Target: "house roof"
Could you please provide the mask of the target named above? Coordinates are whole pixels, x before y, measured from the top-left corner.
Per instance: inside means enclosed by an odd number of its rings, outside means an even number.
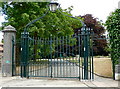
[[[3,46],[2,48],[3,44],[4,43],[0,43],[0,51],[3,51]]]
[[[3,43],[0,43],[0,45],[3,45]]]
[[[3,49],[3,47],[0,47],[0,51],[4,50]]]

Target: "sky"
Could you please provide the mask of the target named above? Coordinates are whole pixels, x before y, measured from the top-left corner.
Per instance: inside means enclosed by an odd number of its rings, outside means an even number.
[[[120,0],[58,0],[58,3],[60,3],[62,8],[65,9],[71,6],[73,6],[73,11],[71,13],[75,16],[83,15],[87,14],[91,14],[96,18],[98,18],[98,20],[103,20],[101,21],[105,22],[107,18],[108,15],[109,17],[109,14],[117,8],[118,8],[118,3]],[[0,25],[1,27],[1,22],[4,22],[5,21],[3,16],[1,14],[0,16]],[[0,32],[0,42],[2,38],[2,36],[3,34]]]

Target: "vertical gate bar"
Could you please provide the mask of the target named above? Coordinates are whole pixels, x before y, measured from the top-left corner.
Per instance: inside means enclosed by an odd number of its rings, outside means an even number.
[[[89,52],[89,59],[90,65],[89,63],[90,69],[90,81],[91,79],[91,39],[90,35],[91,31],[90,33],[91,29],[90,27],[89,30],[89,34],[88,32],[89,36],[88,34],[89,39],[88,37],[89,43],[88,41],[89,45],[89,48],[88,46]]]
[[[28,51],[27,58],[27,78],[29,78],[29,63],[30,59],[29,50],[29,38],[28,36],[27,47],[27,53]]]
[[[78,53],[79,57],[78,61],[79,59],[78,63],[79,61],[79,82],[81,80],[81,76],[80,67],[81,62],[80,61],[80,55],[81,57],[80,52],[80,30],[78,33],[78,50],[79,48],[78,52],[79,51]]]
[[[63,56],[63,35],[61,38],[61,77],[63,77],[63,67],[62,69],[63,65],[63,61],[64,63]]]
[[[23,38],[23,32],[21,35],[21,60],[20,64],[21,72],[20,76],[23,77],[23,56],[24,58],[23,47],[24,47],[23,44],[24,39]]]
[[[34,57],[33,59],[34,55],[33,51],[34,49],[33,48],[34,44],[33,46],[34,42],[34,38],[32,36],[33,41],[32,39],[32,45],[31,43],[32,47],[32,77],[34,74]]]
[[[91,38],[92,41],[91,44],[92,42],[91,47],[92,51],[91,49],[92,53],[92,79],[94,79],[94,69],[93,58],[94,54],[93,56],[93,33],[92,31]]]
[[[82,59],[83,55],[81,54],[83,54],[82,47],[83,42],[82,37],[82,29],[80,29],[79,34],[80,39],[79,37],[80,41],[80,49],[79,47],[80,51],[80,54],[79,52],[80,56],[80,69],[81,67],[80,72],[81,70],[80,76],[81,78],[79,79],[83,79],[83,70],[82,72],[83,69],[82,62],[83,64]]]
[[[35,51],[34,53],[35,47],[34,48],[35,42],[35,38],[34,36],[33,45],[33,54],[34,52],[33,58],[34,62],[33,60],[33,65],[34,71],[33,72],[35,77],[35,59],[36,61],[35,56]]]
[[[40,61],[40,76],[43,76],[43,69],[42,71],[43,62],[42,64],[43,52],[42,54],[43,49],[42,44],[43,46],[43,38],[40,38],[40,50],[41,54]]]
[[[82,65],[82,79],[84,79],[84,71],[83,73],[84,69],[84,59],[83,61],[84,57],[84,34],[82,34],[81,37],[82,44],[81,45],[81,51],[82,55],[81,53],[82,59],[81,57]],[[82,50],[83,50],[83,51],[82,52]]]
[[[30,76],[31,71],[30,73],[31,69],[30,65],[31,59],[31,53],[30,49],[31,39],[29,39],[28,49],[29,55],[29,63],[28,61],[29,68],[28,66],[29,70],[28,76]]]
[[[90,80],[91,78],[91,63],[90,50],[90,28],[88,28],[88,70],[89,76],[88,74],[89,78]]]
[[[75,53],[75,64],[74,62],[75,68],[74,66],[75,70],[75,74],[76,76],[74,77],[78,78],[80,76],[78,75],[79,71],[78,67],[79,57],[77,56],[78,54],[78,52],[79,48],[77,48],[78,44],[77,46],[78,42],[78,36],[79,35],[75,34],[75,45],[74,43],[75,51],[74,49]]]
[[[45,37],[43,37],[43,54],[41,60],[41,61],[43,64],[42,66],[44,67],[45,65],[45,61],[44,63],[45,59]],[[43,71],[43,76],[45,76],[45,68]],[[43,61],[44,62],[42,62],[42,61]]]
[[[61,35],[60,37],[60,41],[59,39],[60,45],[60,55],[59,53],[60,60],[59,58],[60,62],[60,74],[59,77],[62,77],[60,75],[62,75],[61,66]]]
[[[25,66],[26,66],[25,62],[26,58],[26,50],[23,51],[25,51],[24,61],[24,67],[23,65],[24,69],[24,70],[23,74],[24,72],[23,76],[26,77],[26,67]],[[24,40],[25,49],[26,49],[26,34]]]
[[[87,28],[86,32],[87,30],[86,34],[87,32],[87,38],[86,36],[87,42],[86,46],[87,50],[87,79],[89,79],[89,72],[90,74],[89,69],[89,28]]]
[[[31,64],[32,59],[32,55],[31,51],[32,53],[31,48],[31,44],[32,40],[31,38],[29,45],[30,49],[29,47],[30,57],[31,55],[29,67],[30,67],[30,72],[29,76],[31,76],[32,67]]]
[[[39,43],[39,36],[37,39],[37,53],[39,60],[38,58],[38,62],[37,69],[38,67],[37,76],[39,76],[40,71],[40,67],[39,69],[40,65],[39,67],[40,63],[40,61],[41,57],[40,59],[39,47],[40,43],[39,45],[40,41]]]
[[[55,62],[55,77],[57,77],[57,53],[56,55],[57,51],[57,38],[55,36],[55,45],[54,52],[55,56],[54,54]]]
[[[36,50],[36,60],[37,64],[36,62],[37,66],[36,68],[37,70],[37,75],[38,77],[39,67],[39,61],[38,50],[38,46],[39,44],[38,43],[39,41],[37,36],[36,41],[36,47],[37,45]]]
[[[75,77],[79,77],[79,75],[78,75],[78,70],[77,67],[79,67],[77,66],[78,65],[78,59],[76,55],[78,55],[77,51],[78,51],[78,48],[77,48],[77,34],[75,33],[75,37],[74,38],[75,38],[75,41],[73,40],[73,43],[74,45],[73,46],[74,46],[74,55],[75,57],[74,57],[74,60],[75,62],[74,62],[74,68],[73,69],[75,70]],[[75,42],[75,43],[74,43]],[[77,75],[76,74],[77,74]]]
[[[40,50],[39,55],[39,62],[40,60],[39,65],[39,76],[42,76],[42,60],[41,60],[43,55],[42,54],[42,46],[43,42],[42,44],[42,38],[40,36],[39,41],[39,52]]]
[[[62,46],[63,36],[61,36],[61,77],[63,77],[63,67],[62,69],[63,65],[63,47]]]
[[[74,70],[74,63],[75,61],[74,61],[74,54],[76,53],[73,51],[76,50],[74,49],[74,42],[73,41],[75,37],[73,35],[71,39],[72,42],[71,43],[72,43],[72,47],[71,47],[72,49],[71,49],[71,55],[72,55],[72,58],[70,62],[72,64],[71,67],[73,67],[71,68],[73,70],[73,74],[72,77],[75,77],[73,76],[75,74],[75,70]],[[73,49],[74,49],[74,50]],[[72,61],[72,62],[71,61]]]
[[[85,52],[86,56],[86,79],[88,79],[88,45],[87,41],[88,43],[87,35],[88,37],[87,30],[87,26],[86,29],[86,42],[85,46],[86,48]]]
[[[34,63],[34,67],[35,77],[36,75],[36,37],[34,37],[34,44],[35,42],[34,47],[34,61],[35,59]]]
[[[32,74],[34,77],[34,53],[35,52],[33,52],[33,56],[32,59],[33,59],[32,66],[33,67]],[[34,47],[34,37],[33,36],[33,41],[32,46]],[[35,51],[34,50],[34,49],[33,47],[33,50],[31,51]]]
[[[50,77],[49,74],[49,66],[50,68],[49,63],[49,53],[47,54],[48,66],[48,70],[47,68],[48,73],[48,77]],[[49,48],[48,44],[49,46],[49,40],[48,39],[50,38],[46,38],[46,44],[48,48]]]
[[[84,54],[84,76],[83,76],[85,80],[86,76],[85,78],[86,74],[86,64],[85,66],[86,62],[85,51],[85,28],[84,28],[83,41]]]
[[[54,68],[53,74],[54,76],[53,77],[57,76],[54,74],[56,74],[55,67],[55,62],[56,64],[55,57],[55,44],[56,46],[55,41],[55,36],[53,36],[53,56],[54,64],[53,68]]]
[[[68,61],[67,59],[68,57],[67,48],[68,50],[67,43],[68,36],[66,36],[66,68],[65,75],[67,75],[67,71]]]
[[[45,52],[45,60],[46,62],[47,61],[46,63],[45,61],[47,67],[48,65],[48,61],[46,58],[47,58],[46,49]],[[45,40],[45,49],[47,47],[46,42],[46,37]],[[47,71],[48,72],[46,67],[46,76],[48,76],[47,73],[48,75]]]
[[[35,56],[34,58],[35,55],[34,50],[35,38],[33,36],[33,54],[34,52],[33,59],[33,76],[35,76]]]
[[[41,58],[40,59],[41,63],[40,61],[41,65],[41,75],[43,78],[44,75],[44,69],[43,71],[44,62],[43,64],[44,59],[43,61],[44,55],[43,57],[44,53],[44,37],[41,37],[41,48],[40,46],[41,50]]]
[[[33,66],[34,58],[33,57],[34,55],[33,50],[34,38],[32,36],[31,44],[32,50],[31,48],[32,54],[32,60],[31,65],[32,69],[31,72],[31,76],[35,75],[32,73],[34,72],[33,69],[34,71]]]
[[[15,66],[14,54],[14,43],[15,45],[14,41],[14,37],[12,37],[12,76],[16,75],[15,74],[15,69],[14,64]]]
[[[84,31],[83,38],[83,42],[84,54],[84,63],[83,68],[84,66],[84,73],[83,71],[84,75],[85,76],[83,76],[85,81],[86,77],[86,54],[85,49],[86,51],[85,47],[86,41],[86,32],[85,34],[86,26],[83,31]]]
[[[50,74],[49,70],[50,66],[49,59],[49,52],[47,56],[48,64],[48,77],[50,77],[49,74]],[[49,48],[48,44],[49,46],[49,38],[46,39],[47,43],[47,47]]]
[[[44,38],[44,45],[45,47],[44,54],[45,66],[47,66],[47,64],[46,60],[47,62],[46,57],[46,38]],[[46,74],[44,75],[47,76],[47,68],[45,71]]]
[[[39,62],[38,49],[38,44],[39,46],[38,41],[38,37],[36,37],[36,76],[38,76],[39,68]]]
[[[35,76],[37,76],[37,66],[36,68],[37,64],[37,37],[35,37],[35,45],[34,43],[35,47]]]
[[[33,48],[34,44],[33,46],[34,42],[34,38],[32,36],[32,40],[33,39],[31,44],[32,46],[32,77],[34,74],[34,55],[33,51],[34,49]]]
[[[44,36],[42,39],[42,48],[41,46],[42,50],[41,48],[42,53],[42,57],[40,58],[41,64],[42,69],[43,69],[44,65],[45,67],[44,58],[44,49],[45,51],[44,42]],[[43,77],[44,75],[45,77],[45,72],[44,71],[46,70],[41,70],[43,71],[41,72]]]
[[[63,77],[65,77],[65,67],[64,65],[65,61],[65,57],[64,59],[65,54],[64,51],[65,53],[64,49],[65,47],[64,43],[65,39],[64,41],[64,35],[62,41],[63,39],[63,44],[62,42],[63,46]]]
[[[46,38],[44,38],[44,42],[45,40],[44,45],[45,47],[44,54],[45,66],[47,66],[46,53]],[[46,75],[45,73],[45,76],[47,76],[47,67],[45,70]]]
[[[87,74],[86,72],[87,76],[87,81],[89,79],[88,76],[89,72],[88,71],[89,64],[88,66],[89,61],[88,60],[89,57],[88,52],[89,54],[88,46],[89,42],[88,44],[88,28],[86,28],[86,50],[87,48],[86,52],[87,60],[86,59],[87,64],[86,62],[87,65],[86,68],[87,66],[86,70]]]
[[[35,36],[35,45],[34,43],[35,47],[35,76],[37,76],[37,51],[36,53],[37,47],[36,48],[37,44],[36,46],[37,43],[37,38]]]
[[[50,40],[50,53],[51,65],[51,79],[53,77],[52,74],[53,73],[52,66],[52,35],[51,33]]]
[[[58,62],[59,64],[58,59],[58,55],[59,49],[58,51],[59,44],[59,40],[57,36],[57,78],[58,76],[58,68],[59,70],[58,65],[59,65]]]
[[[56,72],[56,78],[57,76],[57,63],[58,65],[57,60],[57,38],[55,38],[55,53],[56,65],[55,64],[56,70],[55,69]]]
[[[32,40],[32,36],[30,40],[29,38],[29,70],[30,68],[29,73],[29,78],[31,75],[31,68],[32,56],[31,46]]]
[[[78,75],[76,75],[78,72],[77,67],[76,69],[77,64],[77,60],[78,60],[76,56],[77,54],[76,50],[77,52],[76,46],[77,48],[77,36],[75,32],[75,37],[73,39],[75,39],[75,41],[73,40],[73,50],[74,48],[73,53],[73,61],[74,59],[73,65],[73,69],[75,72],[74,71],[74,76],[72,77],[78,77]]]
[[[86,54],[86,49],[87,51],[86,46],[86,26],[85,28],[84,32],[85,30],[84,41],[84,79],[87,79],[87,62],[86,59],[87,61]]]
[[[71,40],[69,35],[69,62],[70,74],[70,78],[71,76],[71,68],[70,57],[70,40]]]
[[[21,67],[21,77],[24,77],[24,54],[25,50],[24,52],[25,48],[24,41],[25,41],[24,34],[22,34],[22,53],[21,57],[22,55]]]
[[[33,66],[33,71],[32,69],[33,73],[32,71],[33,75],[34,77],[35,75],[35,71],[34,69],[35,67],[34,68],[35,64],[34,54],[35,56],[34,51],[34,43],[35,45],[34,40],[34,36],[33,39],[33,45],[32,43],[33,49],[33,64],[32,62]]]
[[[42,39],[43,38],[39,37],[39,76],[43,76],[42,73],[43,75],[42,66],[43,66],[42,63],[43,51],[43,46],[42,48],[43,42],[42,44]]]
[[[31,59],[30,64],[30,77],[32,74],[32,40],[33,40],[31,36],[30,45],[30,53],[31,57],[30,61]]]
[[[70,68],[70,61],[69,63],[70,59],[70,41],[69,43],[70,39],[70,36],[68,36],[68,69],[69,71],[67,77],[69,75],[71,74],[69,72],[71,71]],[[69,77],[70,77],[71,76],[69,76]]]

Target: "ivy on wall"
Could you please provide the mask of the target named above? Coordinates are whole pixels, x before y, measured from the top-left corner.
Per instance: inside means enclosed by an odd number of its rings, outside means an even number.
[[[115,65],[119,63],[120,57],[120,9],[117,9],[113,12],[112,12],[110,16],[108,16],[105,26],[106,24],[107,28],[107,29],[109,33],[110,41],[111,54],[111,58],[113,63],[113,75],[114,77],[115,69]]]

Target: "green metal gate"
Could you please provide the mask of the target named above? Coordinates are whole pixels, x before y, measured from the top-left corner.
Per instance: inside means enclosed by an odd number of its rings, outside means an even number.
[[[16,73],[22,77],[42,77],[61,78],[77,78],[80,80],[89,80],[94,79],[93,68],[93,55],[92,40],[91,29],[89,28],[82,28],[78,33],[71,36],[67,36],[57,37],[51,35],[50,37],[46,38],[42,38],[36,37],[38,38],[30,37],[28,32],[22,34],[21,40],[20,44],[21,42],[20,48],[21,58],[19,61],[19,73]],[[16,75],[15,73],[14,75]]]

